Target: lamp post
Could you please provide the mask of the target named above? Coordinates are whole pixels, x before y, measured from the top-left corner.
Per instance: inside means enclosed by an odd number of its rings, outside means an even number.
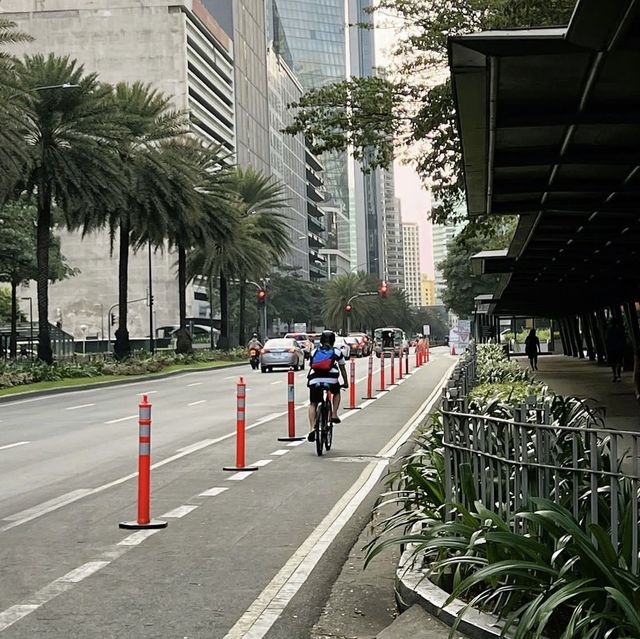
[[[29,342],[30,357],[33,358],[33,314],[32,312],[33,308],[32,297],[23,297],[20,299],[29,301],[29,311],[30,333],[30,344]]]
[[[152,283],[152,250],[151,243],[149,240],[148,251],[148,279],[149,301],[149,319],[150,341],[150,353],[153,354],[155,349],[154,346],[154,337],[153,330],[154,332],[153,309],[154,301]]]
[[[31,88],[32,89],[22,90],[12,94],[7,97],[7,101],[9,101],[20,95],[46,90],[61,89],[66,90],[64,89],[80,88],[80,84],[65,83],[61,83],[63,84],[51,85],[39,86]]]

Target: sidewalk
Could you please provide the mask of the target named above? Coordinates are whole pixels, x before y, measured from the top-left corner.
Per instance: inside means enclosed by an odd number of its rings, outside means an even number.
[[[613,383],[611,369],[606,366],[599,366],[587,359],[580,359],[562,355],[545,355],[538,358],[539,370],[535,372],[535,377],[549,386],[557,395],[571,395],[589,399],[606,410],[605,421],[608,428],[640,432],[640,404],[636,401],[631,372],[624,372],[620,383]],[[515,360],[525,369],[528,365],[527,357],[519,357]]]

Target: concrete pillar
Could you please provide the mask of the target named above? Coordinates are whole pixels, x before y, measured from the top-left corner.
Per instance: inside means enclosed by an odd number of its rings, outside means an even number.
[[[580,359],[584,359],[584,344],[583,337],[580,324],[581,324],[580,320],[578,316],[572,316],[571,320],[574,327],[574,333],[576,341],[577,351],[577,355]]]
[[[569,346],[569,341],[567,331],[567,327],[566,323],[565,318],[560,318],[558,321],[559,328],[562,345],[563,353],[565,355],[569,355],[571,354]]]
[[[604,344],[595,311],[588,311],[588,318],[594,344],[594,348],[596,353],[596,360],[599,365],[604,365],[606,361],[606,356]]]
[[[596,354],[592,332],[592,329],[588,314],[584,312],[581,316],[581,321],[587,352],[588,357],[590,361],[596,361]]]
[[[606,343],[607,321],[603,307],[599,309],[597,309],[595,313],[597,326],[602,344],[602,350],[605,361],[599,362],[604,365],[606,362]]]
[[[630,330],[634,352],[640,352],[640,326],[638,320],[638,314],[634,301],[629,301],[624,303],[624,311]]]

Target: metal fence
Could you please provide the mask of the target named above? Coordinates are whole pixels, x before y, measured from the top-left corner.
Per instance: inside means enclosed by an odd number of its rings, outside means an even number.
[[[474,353],[470,353],[456,368],[443,394],[443,442],[445,462],[445,482],[448,502],[468,504],[475,499],[507,519],[515,512],[528,507],[530,497],[541,497],[550,499],[572,511],[576,519],[588,533],[590,523],[597,523],[609,532],[613,546],[627,555],[630,569],[638,575],[638,520],[640,477],[640,433],[607,429],[602,418],[586,412],[576,425],[568,426],[554,422],[549,399],[528,398],[526,402],[514,408],[510,418],[479,414],[469,410],[468,394],[473,386],[476,362]],[[510,520],[523,532],[527,531],[527,521],[520,518]]]

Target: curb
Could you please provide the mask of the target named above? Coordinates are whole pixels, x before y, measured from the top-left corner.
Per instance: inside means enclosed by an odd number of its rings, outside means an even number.
[[[132,379],[112,380],[90,384],[83,384],[57,387],[55,388],[32,391],[25,391],[8,395],[0,396],[0,404],[12,401],[39,397],[43,396],[60,394],[73,391],[78,391],[104,388],[137,383],[148,380],[165,379],[188,372],[203,372],[215,370],[220,370],[242,366],[246,366],[246,362],[242,361],[215,366],[195,368],[185,368],[165,373],[132,376]]]
[[[449,604],[444,606],[450,594],[432,583],[424,572],[411,568],[416,562],[415,556],[412,552],[413,544],[409,544],[402,554],[396,572],[396,594],[399,606],[403,610],[417,603],[430,614],[451,628],[457,620],[461,610],[467,607],[466,602],[456,599]],[[473,639],[497,639],[502,636],[500,626],[496,617],[468,607],[464,616],[455,630]]]

